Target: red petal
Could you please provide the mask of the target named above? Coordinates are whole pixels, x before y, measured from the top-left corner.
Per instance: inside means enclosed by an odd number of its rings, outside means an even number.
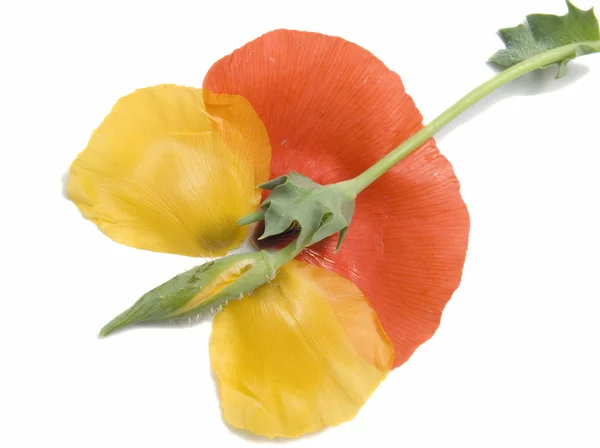
[[[348,179],[358,174],[421,128],[422,117],[405,90],[399,77],[365,49],[339,38],[297,31],[278,30],[266,34],[217,62],[209,71],[204,82],[204,88],[219,93],[240,94],[248,99],[266,125],[272,147],[271,177],[294,171],[304,174],[321,183],[330,183]],[[355,282],[371,302],[395,348],[395,366],[404,363],[418,346],[430,338],[438,327],[443,308],[459,284],[468,241],[469,215],[460,195],[458,182],[449,163],[438,151],[432,139],[358,196],[356,212],[341,251],[334,255],[336,236],[306,250],[299,258],[311,263],[326,267]]]

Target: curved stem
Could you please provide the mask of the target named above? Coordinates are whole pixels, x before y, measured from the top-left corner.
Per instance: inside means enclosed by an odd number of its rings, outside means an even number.
[[[397,163],[428,140],[439,130],[463,112],[481,99],[501,86],[534,70],[571,58],[579,46],[588,46],[600,52],[600,41],[585,41],[563,46],[540,54],[513,66],[505,70],[470,92],[419,131],[354,179],[348,181],[348,191],[354,195],[359,193]]]
[[[271,255],[275,261],[276,268],[278,269],[295,258],[305,247],[297,247],[295,238],[293,241],[283,248],[276,252],[272,252]]]

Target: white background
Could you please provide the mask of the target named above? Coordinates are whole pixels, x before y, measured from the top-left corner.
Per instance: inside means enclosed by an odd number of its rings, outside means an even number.
[[[195,1],[169,2],[6,1],[0,5],[0,157],[2,314],[0,328],[0,445],[4,447],[240,447],[264,441],[231,431],[222,420],[207,351],[210,321],[193,327],[135,329],[101,341],[95,336],[102,325],[148,290],[199,260],[130,249],[112,242],[81,217],[74,205],[63,197],[63,179],[69,165],[118,98],[140,87],[169,82],[199,87],[211,63],[264,32],[277,28],[295,28],[342,36],[369,49],[401,76],[427,121],[495,72],[485,62],[501,45],[496,29],[516,25],[530,12],[565,13],[561,0],[338,2]],[[599,203],[600,123],[600,55],[591,55],[571,64],[569,77],[554,81],[551,72],[530,76],[498,91],[438,135],[439,148],[453,163],[473,220],[470,246],[462,284],[448,306],[439,331],[406,364],[392,373],[352,423],[286,443],[295,447],[368,446],[437,447],[600,447]],[[580,7],[592,7],[592,0],[577,0]]]

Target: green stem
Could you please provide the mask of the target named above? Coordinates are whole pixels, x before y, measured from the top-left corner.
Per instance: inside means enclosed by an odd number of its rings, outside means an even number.
[[[276,252],[270,254],[273,258],[275,262],[277,270],[278,269],[292,260],[305,248],[303,247],[298,248],[295,239],[292,242],[282,249]]]
[[[563,46],[540,54],[513,66],[500,73],[470,92],[419,131],[354,179],[346,181],[349,193],[356,195],[363,190],[397,163],[423,144],[439,130],[467,109],[490,93],[507,83],[537,69],[571,58],[577,48],[584,45],[600,52],[600,41],[585,41]]]

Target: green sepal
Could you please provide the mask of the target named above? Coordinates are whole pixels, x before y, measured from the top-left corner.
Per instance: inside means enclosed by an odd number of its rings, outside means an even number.
[[[230,300],[239,299],[275,277],[279,266],[274,254],[265,251],[232,255],[193,268],[173,278],[145,294],[130,308],[116,317],[99,331],[101,338],[118,329],[136,323],[168,320],[197,318],[208,312],[220,311]],[[207,288],[213,289],[229,276],[234,274],[238,277],[234,281],[225,284],[208,297],[203,299],[198,305],[190,307],[190,303]]]
[[[262,205],[260,210],[242,218],[238,221],[238,225],[244,225],[264,219],[265,229],[260,239],[278,235],[293,227],[299,227],[300,231],[296,241],[296,248],[299,249],[316,243],[340,231],[337,248],[339,249],[347,231],[355,209],[355,196],[350,193],[345,183],[326,185],[321,185],[298,173],[292,172],[290,174],[278,177],[258,187],[272,191]]]
[[[574,48],[572,54],[560,61],[556,62],[558,66],[557,78],[566,75],[568,62],[579,55],[597,52],[598,50],[586,44],[585,42],[600,40],[600,28],[592,7],[589,11],[581,10],[567,1],[568,13],[562,16],[543,14],[531,14],[526,17],[526,24],[521,24],[512,28],[501,29],[499,33],[507,48],[497,51],[489,60],[502,68],[507,68],[547,51],[567,45],[581,43]]]

